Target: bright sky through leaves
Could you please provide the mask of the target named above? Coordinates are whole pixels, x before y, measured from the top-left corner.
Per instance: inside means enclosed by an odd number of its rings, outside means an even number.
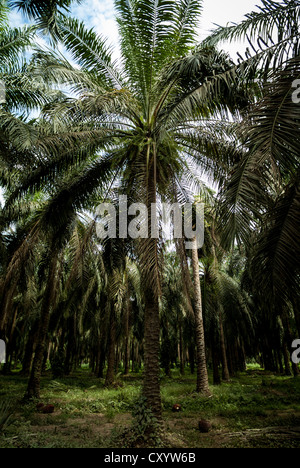
[[[199,40],[204,39],[214,27],[214,24],[225,26],[228,22],[238,22],[242,20],[246,14],[256,9],[256,5],[260,4],[260,0],[204,0],[203,5],[203,13],[199,31]],[[94,28],[101,35],[109,38],[112,45],[117,45],[118,37],[118,32],[115,20],[114,0],[86,0],[80,5],[74,5],[71,12],[73,16],[85,22],[87,28]],[[24,24],[24,19],[19,13],[14,10],[11,14],[11,26],[17,26]],[[235,59],[235,53],[239,48],[239,53],[242,49],[234,44],[224,46],[231,54]]]

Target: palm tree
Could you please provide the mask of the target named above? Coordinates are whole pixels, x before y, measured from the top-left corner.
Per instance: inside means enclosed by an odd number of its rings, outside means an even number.
[[[30,148],[36,137],[36,131],[33,125],[27,123],[32,120],[32,112],[37,112],[42,106],[59,98],[63,93],[51,89],[37,77],[33,77],[25,55],[28,50],[33,47],[36,36],[36,29],[33,25],[20,28],[10,28],[8,23],[6,2],[0,1],[0,71],[1,91],[0,114],[0,146],[1,176],[4,183],[8,183],[12,171],[19,163],[31,166],[32,156]]]
[[[183,285],[181,265],[175,252],[170,253],[165,253],[164,258],[162,281],[163,294],[162,299],[161,324],[162,337],[161,342],[161,363],[165,370],[167,376],[171,377],[171,362],[176,362],[179,353],[180,365],[180,373],[183,375],[185,371],[185,362],[184,356],[186,347],[185,344],[185,331],[188,320],[193,323],[194,315],[192,308],[189,303],[190,299],[187,295]],[[191,335],[191,342],[193,340]],[[193,335],[193,332],[189,334]]]
[[[227,248],[237,241],[246,250],[249,266],[247,273],[250,291],[260,311],[258,333],[263,358],[266,368],[282,368],[281,355],[283,351],[286,370],[290,373],[289,350],[292,341],[293,323],[298,321],[299,281],[300,240],[298,227],[300,219],[299,200],[299,102],[298,81],[300,69],[299,53],[300,47],[299,22],[300,6],[298,1],[286,0],[279,2],[263,0],[258,12],[252,12],[239,24],[219,28],[207,39],[206,44],[211,45],[226,40],[248,39],[249,47],[244,58],[240,54],[240,62],[238,66],[247,71],[251,83],[255,77],[260,89],[256,101],[247,111],[239,133],[240,144],[245,154],[232,168],[231,176],[223,187],[221,195],[220,222],[223,229],[223,238],[222,245]],[[294,374],[298,375],[298,369],[293,365]],[[281,330],[284,323],[284,334]]]
[[[190,0],[173,1],[165,0],[116,0],[122,60],[121,68],[114,62],[106,42],[93,31],[87,31],[82,23],[73,19],[64,19],[59,22],[60,35],[66,48],[80,67],[75,67],[60,55],[41,51],[34,58],[33,73],[43,77],[46,83],[69,84],[78,95],[79,99],[69,99],[45,109],[43,124],[33,147],[36,154],[43,153],[43,161],[34,158],[30,174],[19,174],[6,207],[7,211],[21,195],[36,190],[43,190],[48,198],[44,209],[42,225],[57,223],[57,213],[62,220],[78,209],[92,207],[92,201],[99,191],[110,190],[113,181],[122,180],[121,188],[131,201],[144,202],[151,217],[151,206],[159,200],[186,200],[182,179],[194,180],[193,167],[198,167],[216,179],[226,176],[228,158],[235,159],[236,153],[231,136],[233,125],[224,118],[223,125],[215,125],[215,119],[229,107],[233,113],[237,107],[237,100],[226,77],[233,64],[225,54],[217,52],[214,48],[192,47],[196,40],[196,28],[201,10],[200,1]],[[141,272],[145,310],[145,374],[143,392],[149,406],[157,417],[161,417],[161,402],[159,382],[159,300],[161,293],[160,245],[157,238],[137,239],[136,246]]]
[[[34,32],[34,28],[9,28],[7,16],[7,9],[4,2],[0,2],[0,74],[2,98],[0,105],[1,125],[0,131],[1,145],[1,158],[8,161],[10,152],[7,140],[13,140],[13,136],[24,123],[15,117],[10,112],[21,106],[30,102],[31,108],[35,105],[33,88],[29,87],[25,76],[21,76],[22,67],[21,63],[24,57],[24,52],[32,43]],[[22,94],[21,90],[22,77],[24,81],[24,90]],[[31,90],[31,100],[29,100],[29,93]]]
[[[82,0],[13,0],[8,0],[8,5],[10,8],[19,10],[30,20],[35,21],[38,28],[51,33],[53,35],[57,34],[58,29],[57,24],[58,18],[70,12],[70,6],[74,3],[81,3]]]
[[[250,66],[260,84],[260,95],[254,104],[249,108],[240,131],[240,143],[245,155],[232,168],[231,176],[223,188],[221,196],[222,207],[220,223],[223,229],[223,245],[227,247],[235,240],[245,245],[249,252],[255,240],[255,248],[251,253],[253,260],[253,280],[257,290],[261,292],[261,296],[274,305],[292,300],[299,291],[299,231],[298,227],[300,218],[299,201],[299,107],[297,99],[297,81],[300,69],[299,53],[300,47],[299,21],[300,7],[298,1],[286,0],[279,2],[264,0],[258,11],[247,15],[246,19],[239,24],[220,28],[205,42],[209,44],[215,44],[220,41],[248,38],[252,53],[248,49],[245,60],[241,57],[240,67]]]
[[[203,306],[201,286],[200,279],[199,258],[198,253],[198,247],[196,238],[192,241],[194,242],[194,246],[192,250],[192,265],[194,281],[195,307],[195,314],[197,353],[197,392],[205,394],[210,395],[207,369],[206,362],[206,349],[204,333],[203,312]]]

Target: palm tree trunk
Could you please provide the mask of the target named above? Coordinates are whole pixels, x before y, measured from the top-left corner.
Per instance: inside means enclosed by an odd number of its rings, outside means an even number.
[[[53,254],[50,264],[46,289],[44,297],[41,316],[36,349],[32,368],[25,397],[26,399],[40,398],[40,383],[42,372],[47,339],[47,335],[50,321],[51,308],[53,307],[53,295],[56,283],[57,269],[57,255]]]
[[[299,373],[298,365],[293,362],[292,362],[290,354],[288,350],[291,345],[293,341],[293,337],[289,320],[286,310],[282,319],[284,325],[285,331],[285,340],[287,351],[290,361],[294,377],[298,377]]]
[[[145,318],[145,339],[144,362],[145,372],[144,370],[143,393],[147,401],[147,406],[151,408],[154,415],[161,420],[162,408],[159,378],[160,371],[159,358],[159,340],[160,336],[159,315],[159,305],[158,298],[153,296],[153,294],[148,293],[146,297]]]
[[[132,373],[134,373],[135,369],[135,340],[133,336],[131,347],[131,365]]]
[[[20,373],[20,375],[28,377],[30,374],[32,359],[34,353],[35,345],[34,336],[33,334],[33,338],[29,340],[29,338],[27,341],[24,354],[22,365],[22,370]]]
[[[128,293],[126,306],[125,323],[125,337],[124,368],[124,373],[125,375],[129,375],[130,363],[130,341],[129,337],[130,333],[130,310],[131,306],[130,303],[129,290]]]
[[[189,356],[190,370],[191,374],[194,374],[195,370],[195,360],[194,345],[190,345],[189,348]]]
[[[109,350],[108,351],[108,367],[107,371],[105,384],[106,386],[110,386],[114,383],[115,377],[115,372],[116,354],[115,350],[116,344],[116,322],[114,312],[112,314],[110,328]]]
[[[300,309],[299,305],[294,298],[291,298],[291,302],[292,302],[295,319],[297,331],[298,332],[298,336],[300,336]]]
[[[197,385],[196,392],[201,393],[208,395],[210,394],[206,358],[206,352],[203,320],[202,299],[199,265],[199,259],[198,254],[197,241],[194,237],[194,247],[192,250],[192,263],[194,282],[195,311],[196,335],[197,357]]]
[[[223,322],[222,311],[220,310],[219,314],[219,318],[220,326],[219,324],[220,332],[220,340],[221,352],[222,372],[222,379],[227,382],[230,381],[230,376],[228,366],[227,356],[226,351],[225,340]]]
[[[67,326],[67,343],[65,360],[64,365],[64,372],[66,376],[70,375],[72,370],[72,362],[73,354],[76,349],[76,329],[75,318],[76,317],[72,316],[67,320],[66,324]]]
[[[215,385],[219,385],[221,384],[221,380],[219,372],[219,357],[218,352],[216,347],[215,338],[212,343],[212,352],[213,372],[213,384]]]
[[[159,422],[162,415],[162,407],[159,378],[160,374],[160,364],[159,360],[160,344],[160,322],[159,305],[160,283],[160,276],[158,256],[158,239],[150,236],[142,244],[141,258],[142,272],[144,279],[145,303],[144,360],[144,369],[143,394],[146,399],[147,405],[152,411]],[[157,172],[156,150],[155,143],[151,142],[148,147],[147,161],[150,161],[151,145],[153,145],[153,161],[147,172],[147,192],[148,226],[152,226],[152,205],[156,206]]]
[[[290,376],[292,375],[291,366],[290,355],[286,344],[284,341],[283,348],[283,352],[285,367],[285,375]]]
[[[103,343],[101,338],[100,352],[99,361],[99,368],[98,372],[97,377],[102,379],[104,374],[105,360],[105,351]]]
[[[183,375],[185,374],[184,361],[184,357],[183,340],[183,336],[182,325],[180,322],[179,329],[179,349],[180,367],[180,374]]]
[[[16,290],[16,287],[17,283],[15,278],[14,280],[10,286],[8,291],[3,290],[2,300],[1,298],[0,305],[0,338],[2,339],[6,339],[7,335],[7,324],[9,317],[11,313],[13,298],[15,294]]]

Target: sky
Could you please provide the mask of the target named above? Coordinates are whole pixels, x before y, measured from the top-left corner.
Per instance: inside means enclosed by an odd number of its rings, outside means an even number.
[[[199,41],[205,39],[214,28],[215,24],[224,26],[229,22],[238,22],[242,20],[246,14],[257,9],[257,5],[262,3],[260,0],[203,0],[203,12],[199,32]],[[93,27],[102,35],[108,38],[113,45],[118,43],[118,33],[117,26],[115,21],[114,0],[86,0],[83,4],[74,6],[72,10],[75,16],[85,21],[87,25]],[[233,44],[227,45],[227,50],[234,59],[239,46]]]
[[[199,31],[199,41],[203,40],[214,28],[214,24],[225,26],[229,22],[238,22],[242,20],[246,14],[256,9],[256,5],[261,4],[261,0],[203,0],[203,13]],[[114,0],[86,0],[80,5],[74,5],[72,8],[72,16],[84,21],[88,28],[94,28],[101,35],[108,38],[110,43],[116,46],[118,42],[118,32],[115,20]],[[11,26],[17,26],[24,24],[24,19],[18,12],[14,11],[11,14]],[[225,49],[235,58],[237,50],[241,53],[242,45],[230,44],[226,44]]]

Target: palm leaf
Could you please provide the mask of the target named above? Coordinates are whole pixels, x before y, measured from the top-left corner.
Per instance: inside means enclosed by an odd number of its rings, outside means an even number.
[[[31,26],[31,27],[18,28],[10,29],[5,28],[4,30],[0,31],[0,67],[8,63],[13,63],[19,60],[21,53],[25,51],[25,49],[31,45],[34,36],[36,32],[35,28]]]
[[[234,167],[230,178],[221,194],[221,201],[223,205],[221,209],[220,224],[223,230],[224,240],[226,247],[236,239],[249,243],[249,232],[246,226],[257,227],[257,223],[269,211],[270,196],[280,190],[283,178],[287,181],[294,176],[295,169],[299,164],[299,152],[300,148],[298,127],[299,113],[299,106],[292,100],[293,86],[293,79],[299,77],[299,60],[292,60],[286,68],[273,74],[273,82],[265,85],[264,90],[264,97],[257,104],[253,106],[242,128],[242,141],[249,150],[238,165]]]
[[[252,152],[260,153],[269,163],[274,168],[278,165],[280,169],[281,173],[292,170],[299,164],[299,155],[300,145],[298,127],[298,122],[300,115],[299,106],[293,99],[293,93],[296,89],[292,86],[294,81],[300,78],[300,63],[299,59],[294,59],[283,69],[276,72],[272,75],[272,83],[265,85],[264,92],[264,97],[252,109],[249,115],[249,120],[246,124],[245,132]]]
[[[147,92],[151,92],[151,88],[154,82],[157,67],[162,65],[166,57],[166,42],[171,26],[167,23],[172,21],[172,12],[174,12],[174,3],[167,0],[116,0],[115,3],[118,15],[118,23],[121,35],[121,48],[126,70],[132,77],[132,84],[143,86],[140,91],[145,99]]]
[[[60,100],[63,96],[62,92],[49,87],[41,76],[37,77],[32,74],[30,65],[26,63],[22,64],[17,62],[17,64],[6,66],[2,66],[0,75],[2,80],[5,84],[5,108],[10,110],[12,112],[19,112],[21,109],[28,113],[34,110],[40,109],[47,104]]]
[[[269,0],[262,0],[262,6],[258,5],[257,7],[259,11],[247,14],[245,19],[241,23],[228,25],[225,27],[220,27],[213,32],[204,42],[210,45],[215,45],[221,41],[227,40],[244,39],[257,39],[260,35],[266,40],[273,36],[274,31],[284,34],[289,37],[293,34],[297,34],[295,27],[299,20],[299,5],[298,1],[292,0],[284,0],[280,2]]]
[[[262,6],[258,6],[259,11],[247,14],[245,20],[238,24],[232,24],[225,27],[218,27],[203,43],[207,45],[212,46],[224,41],[243,40],[248,40],[249,44],[246,53],[246,59],[249,59],[254,50],[253,60],[257,62],[256,68],[260,67],[266,71],[271,66],[274,70],[278,67],[282,66],[291,56],[298,57],[300,48],[298,29],[300,10],[298,0],[284,0],[281,2],[270,0],[262,0]]]
[[[252,262],[252,276],[257,292],[271,303],[279,305],[283,301],[288,301],[299,288],[299,267],[300,253],[299,249],[300,241],[299,229],[300,215],[300,197],[299,176],[295,183],[288,188],[282,196],[278,198],[273,208],[268,214],[264,228],[258,240]]]
[[[111,87],[121,89],[124,85],[120,72],[116,69],[116,64],[112,62],[111,53],[111,48],[108,48],[107,41],[100,37],[92,30],[87,30],[83,22],[80,22],[76,19],[67,18],[63,20],[60,25],[60,30],[61,38],[67,50],[72,54],[73,58],[83,69],[91,71],[99,76],[106,84],[110,89]]]
[[[8,140],[13,142],[15,148],[26,153],[27,150],[31,148],[36,140],[37,136],[36,130],[34,126],[30,125],[23,120],[14,116],[14,115],[0,108],[1,125],[0,123],[1,132],[3,132],[5,136]]]
[[[172,39],[173,49],[173,55],[174,57],[187,54],[190,48],[193,47],[197,40],[197,35],[196,33],[198,25],[199,27],[200,16],[202,12],[202,2],[198,0],[182,0],[179,2],[177,2],[178,14],[177,12],[178,17],[176,26],[174,29],[174,42]]]
[[[69,13],[69,8],[73,2],[79,4],[83,1],[81,0],[8,0],[8,4],[10,8],[15,8],[22,12],[29,20],[35,20],[38,28],[51,33],[53,38],[59,37],[60,26],[59,23],[59,19]]]
[[[6,27],[8,19],[8,10],[6,2],[7,1],[1,0],[0,5],[0,29],[4,29],[4,27]]]

